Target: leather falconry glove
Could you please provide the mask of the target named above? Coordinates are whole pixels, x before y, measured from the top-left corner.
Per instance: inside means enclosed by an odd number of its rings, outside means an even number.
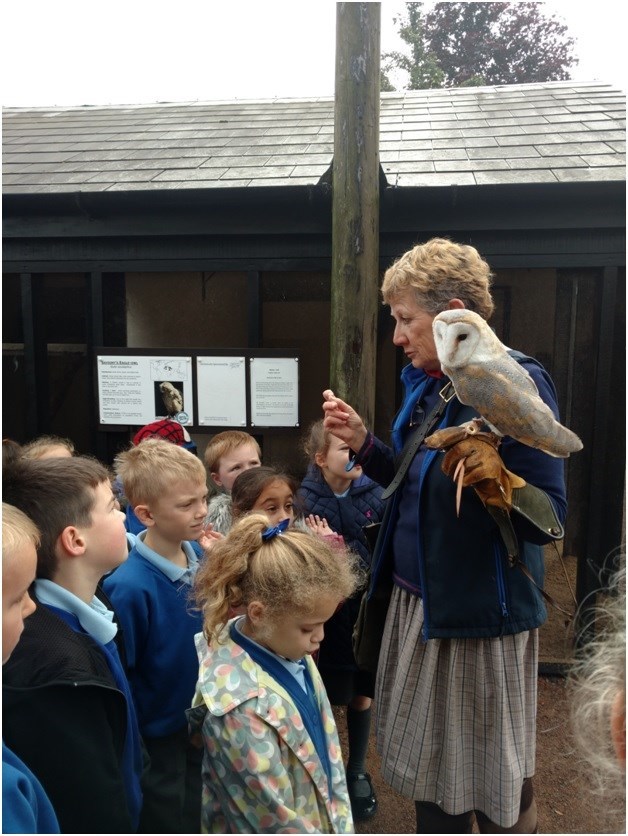
[[[457,486],[456,497],[456,510],[459,515],[462,487],[473,487],[485,506],[493,506],[510,512],[512,506],[513,490],[526,486],[525,480],[506,469],[498,451],[500,437],[491,432],[484,432],[479,429],[482,421],[474,420],[467,424],[439,430],[424,440],[428,448],[446,451],[441,466],[443,473],[453,479]]]

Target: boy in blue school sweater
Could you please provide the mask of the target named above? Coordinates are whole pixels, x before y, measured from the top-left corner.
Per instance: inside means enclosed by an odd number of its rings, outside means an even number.
[[[28,590],[35,578],[36,564],[36,546],[39,542],[39,533],[33,522],[16,507],[2,503],[2,664],[6,663],[18,642],[24,627],[24,620],[35,611],[35,605],[29,594]],[[22,760],[9,749],[2,741],[2,833],[59,833],[59,825],[51,804],[40,782]]]
[[[19,460],[3,469],[3,499],[23,511],[36,524],[41,537],[37,552],[36,578],[32,590],[36,608],[26,621],[19,644],[3,667],[3,730],[5,743],[37,775],[53,805],[62,833],[131,833],[137,831],[142,798],[140,783],[143,764],[143,753],[133,701],[115,639],[118,629],[113,611],[98,584],[102,576],[124,562],[128,555],[124,516],[117,508],[106,467],[88,456],[37,460]]]
[[[191,585],[198,566],[198,556],[190,543],[203,535],[207,504],[206,471],[198,458],[183,448],[162,439],[149,438],[116,456],[115,467],[135,514],[145,528],[139,535],[127,561],[104,581],[104,589],[113,602],[123,627],[129,675],[143,738],[152,762],[143,785],[144,801],[140,829],[144,833],[193,833],[200,831],[202,752],[190,745],[185,712],[193,698],[198,672],[194,635],[202,630],[202,617],[190,599]]]

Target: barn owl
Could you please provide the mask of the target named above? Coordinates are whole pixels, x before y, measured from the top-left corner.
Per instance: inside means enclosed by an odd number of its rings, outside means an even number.
[[[507,435],[529,446],[537,448],[555,457],[566,457],[582,448],[582,443],[576,435],[557,421],[551,410],[540,397],[535,383],[526,370],[507,353],[507,349],[494,333],[486,321],[475,312],[465,309],[453,309],[441,312],[433,319],[433,331],[437,353],[443,372],[452,380],[459,402],[474,408],[488,425],[501,436]]]
[[[166,411],[169,416],[175,415],[183,410],[183,401],[181,392],[168,381],[164,381],[159,386]]]

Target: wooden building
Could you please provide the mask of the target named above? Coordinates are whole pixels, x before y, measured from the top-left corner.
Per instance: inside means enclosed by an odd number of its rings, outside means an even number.
[[[320,416],[321,391],[328,385],[333,103],[331,98],[93,107],[8,109],[3,110],[3,434],[22,442],[45,431],[72,437],[80,451],[110,459],[135,428],[113,433],[99,429],[94,394],[94,347],[101,346],[151,349],[236,348],[291,349],[301,356],[301,428]],[[496,329],[503,341],[542,360],[553,376],[559,392],[562,420],[582,437],[585,447],[567,463],[570,504],[566,549],[598,559],[620,542],[624,493],[625,432],[625,95],[601,83],[556,82],[541,84],[382,93],[380,132],[380,270],[414,244],[438,234],[475,245],[495,271]],[[395,355],[388,312],[382,307],[378,336],[376,431],[385,437],[398,398],[397,379],[403,358]],[[298,431],[259,431],[265,459],[303,471]],[[192,432],[201,453],[209,433]]]

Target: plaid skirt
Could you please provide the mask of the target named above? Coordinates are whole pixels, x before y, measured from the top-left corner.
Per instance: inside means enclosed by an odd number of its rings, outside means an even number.
[[[382,776],[400,795],[419,801],[436,803],[448,814],[456,815],[478,809],[500,827],[512,827],[518,818],[523,780],[534,775],[538,660],[538,630],[492,639],[432,639],[426,642],[422,638],[423,614],[422,600],[394,586],[383,637],[375,691],[377,747],[382,759]]]

